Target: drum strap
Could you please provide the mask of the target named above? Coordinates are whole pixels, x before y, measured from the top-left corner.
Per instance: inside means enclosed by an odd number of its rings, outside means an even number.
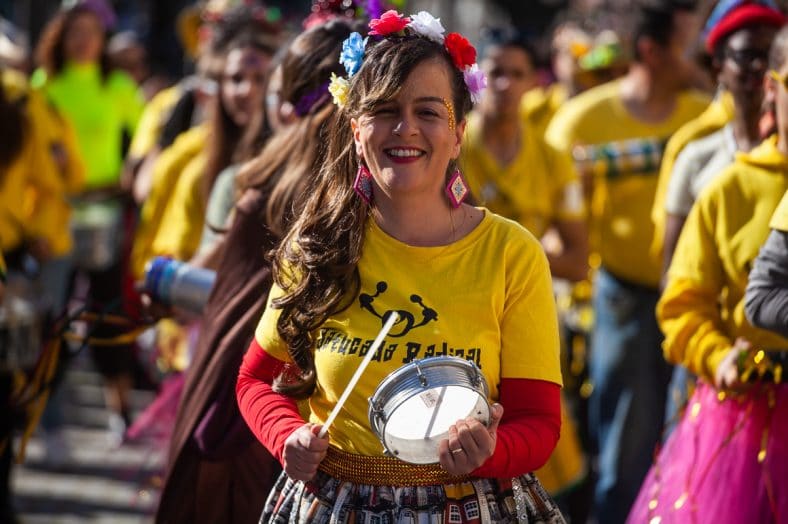
[[[438,464],[410,464],[395,457],[362,455],[344,452],[332,446],[318,469],[337,479],[364,485],[407,486],[423,486],[441,484],[453,484],[467,481],[472,477],[466,476],[452,476]]]

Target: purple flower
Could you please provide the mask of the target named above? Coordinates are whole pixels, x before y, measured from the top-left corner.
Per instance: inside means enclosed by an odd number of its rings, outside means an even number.
[[[366,5],[366,11],[367,15],[370,20],[380,18],[384,11],[384,6],[381,0],[367,0]]]
[[[353,32],[342,44],[342,50],[339,61],[344,67],[349,77],[352,77],[359,69],[363,60],[365,52],[365,47],[367,43],[367,38],[362,39],[361,35],[357,32]]]
[[[487,84],[486,76],[483,71],[479,70],[477,63],[466,67],[463,72],[464,79],[470,93],[473,104],[478,104],[481,100],[482,91],[486,88]]]

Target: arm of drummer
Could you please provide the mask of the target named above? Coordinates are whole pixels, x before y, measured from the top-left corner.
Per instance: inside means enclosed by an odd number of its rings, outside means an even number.
[[[329,441],[328,436],[321,438],[317,436],[322,426],[304,422],[295,400],[273,390],[272,386],[274,379],[284,368],[286,363],[268,354],[254,339],[244,358],[239,374],[236,390],[240,411],[256,438],[279,460],[288,476],[295,480],[309,481],[315,476],[318,466],[325,456]]]
[[[559,437],[561,421],[560,410],[560,386],[547,381],[524,379],[502,379],[500,387],[500,401],[507,405],[506,411],[501,404],[494,404],[490,427],[484,427],[477,420],[470,418],[459,422],[449,430],[450,436],[439,445],[439,461],[450,474],[460,475],[471,473],[475,477],[500,478],[517,476],[537,469],[546,463]]]

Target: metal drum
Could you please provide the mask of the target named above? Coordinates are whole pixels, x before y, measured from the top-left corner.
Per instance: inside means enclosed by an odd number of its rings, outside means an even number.
[[[33,301],[14,293],[14,287],[10,282],[0,307],[0,371],[6,372],[29,369],[33,367],[38,360],[42,347],[41,332],[42,328],[40,312]]]
[[[71,223],[71,228],[74,241],[73,257],[75,266],[81,270],[98,271],[109,269],[118,261],[121,251],[123,231],[122,226],[123,208],[121,203],[115,199],[93,202],[81,202],[74,205]]]
[[[379,438],[388,453],[410,463],[427,464],[438,462],[438,444],[448,437],[448,428],[462,418],[473,417],[487,426],[490,419],[490,406],[487,400],[489,393],[488,386],[478,367],[472,362],[457,357],[441,356],[414,361],[400,368],[386,378],[378,387],[369,401],[369,418],[372,429]]]

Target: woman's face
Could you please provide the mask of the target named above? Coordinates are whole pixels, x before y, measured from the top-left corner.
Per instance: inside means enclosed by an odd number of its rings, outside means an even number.
[[[780,80],[769,77],[765,78],[766,95],[770,101],[774,101],[775,115],[778,131],[780,138],[783,143],[788,143],[788,62],[787,60],[777,72]]]
[[[271,58],[269,54],[251,47],[230,50],[227,56],[221,86],[222,103],[225,110],[237,126],[246,126],[255,114],[262,110],[265,87],[266,74]]]
[[[389,100],[380,102],[371,112],[351,121],[357,154],[367,165],[375,181],[376,199],[380,190],[392,200],[398,195],[422,195],[428,198],[443,198],[442,194],[446,171],[450,160],[458,157],[465,122],[455,122],[451,84],[447,65],[439,59],[425,61],[415,67],[396,96]]]
[[[66,60],[83,64],[99,62],[104,45],[105,37],[103,25],[97,16],[89,12],[83,12],[76,15],[67,26],[64,33],[63,47]]]

